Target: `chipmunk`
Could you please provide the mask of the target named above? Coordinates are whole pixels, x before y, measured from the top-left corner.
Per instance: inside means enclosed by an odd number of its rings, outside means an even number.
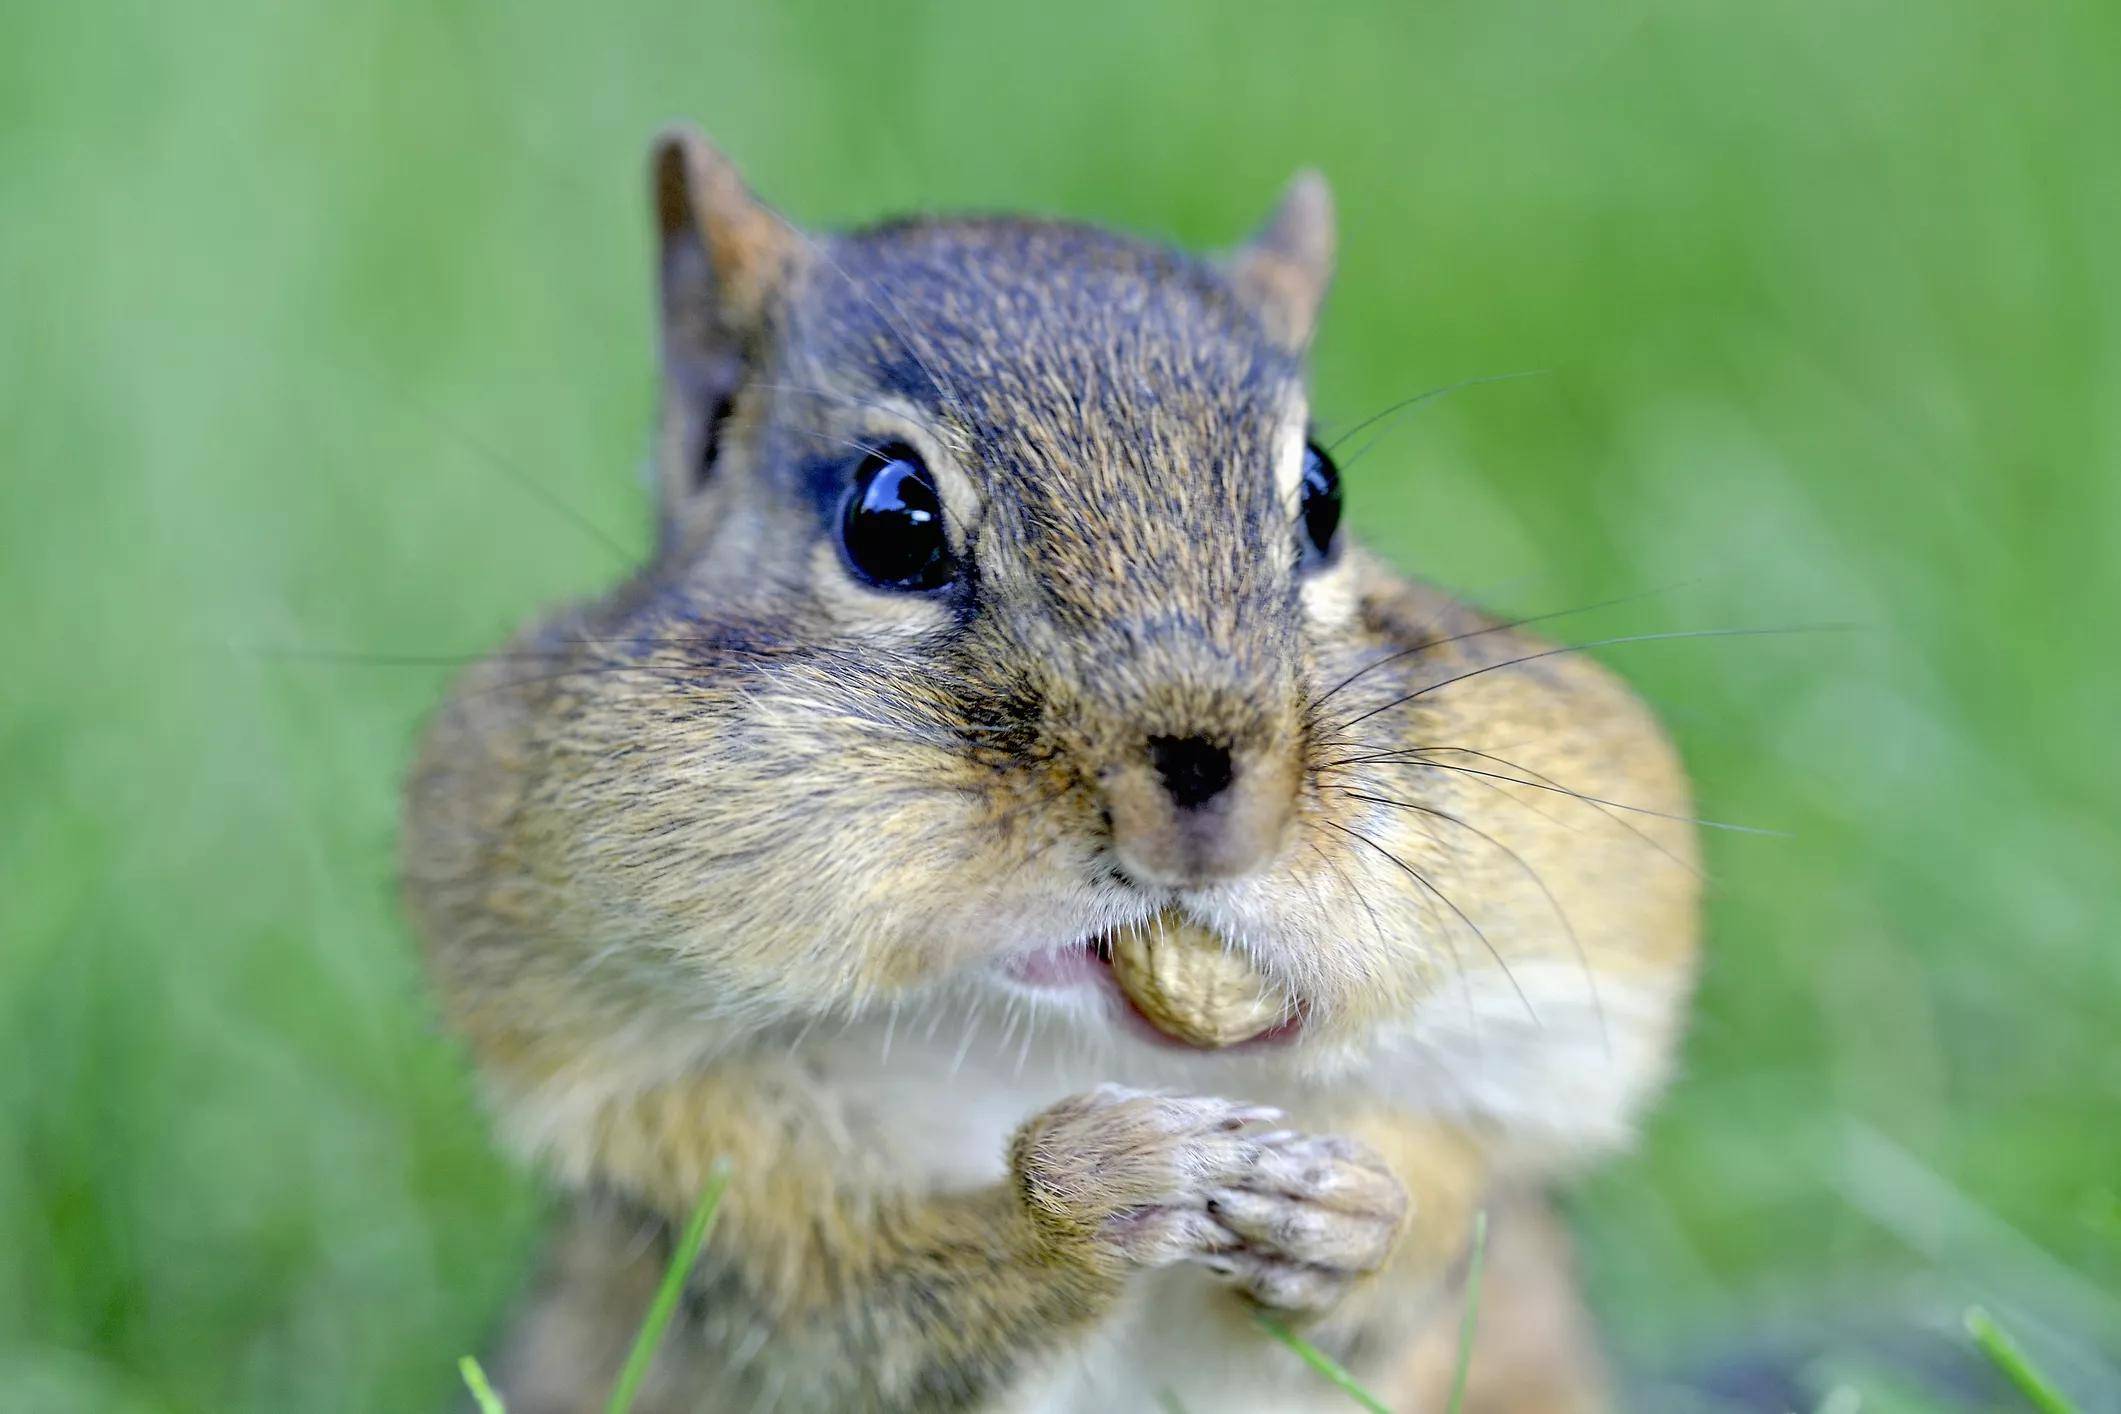
[[[1442,1407],[1475,1214],[1492,1221],[1468,1409],[1601,1409],[1603,1374],[1544,1189],[1621,1144],[1667,1072],[1691,991],[1699,889],[1683,769],[1646,708],[1605,669],[1390,570],[1342,534],[1339,472],[1312,434],[1304,367],[1335,244],[1327,186],[1302,174],[1249,242],[1212,260],[1059,220],[919,218],[811,237],[764,205],[709,142],[687,128],[660,137],[650,159],[662,311],[657,543],[650,563],[605,597],[545,614],[461,678],[427,733],[407,789],[402,874],[448,1021],[473,1050],[503,1134],[571,1196],[565,1230],[495,1369],[513,1414],[601,1408],[682,1225],[719,1160],[731,1184],[636,1408],[660,1410],[1295,1410],[1346,1406],[1252,1317],[1275,1312],[1402,1411]],[[1114,981],[1114,940],[1181,928],[1207,940],[1273,998],[1272,1024],[1236,1044],[1187,1044]]]

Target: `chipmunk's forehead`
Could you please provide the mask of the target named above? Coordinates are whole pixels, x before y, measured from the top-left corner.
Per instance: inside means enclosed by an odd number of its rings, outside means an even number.
[[[1040,603],[1085,625],[1193,604],[1202,623],[1235,642],[1238,619],[1260,624],[1286,608],[1294,556],[1292,476],[1300,476],[1303,412],[1299,357],[1270,338],[1255,312],[1211,264],[1182,253],[1092,229],[1023,220],[900,224],[840,240],[811,270],[802,341],[819,367],[866,369],[870,394],[926,409],[962,443],[958,460],[984,500],[978,535],[1007,549],[989,562],[1020,567]]]
[[[813,270],[806,312],[806,342],[828,344],[835,367],[860,367],[878,390],[971,422],[974,436],[1042,424],[1057,433],[1181,419],[1198,426],[1258,419],[1285,405],[1299,372],[1296,358],[1268,339],[1257,317],[1210,264],[1179,251],[1089,227],[1010,218],[906,221],[839,238]]]

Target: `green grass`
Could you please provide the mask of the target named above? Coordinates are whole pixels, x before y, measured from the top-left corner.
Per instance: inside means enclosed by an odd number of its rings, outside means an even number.
[[[1445,1414],[1460,1414],[1473,1359],[1474,1338],[1477,1331],[1482,1273],[1484,1267],[1487,1221],[1485,1210],[1474,1215],[1453,1377]],[[1328,1354],[1291,1329],[1281,1318],[1262,1309],[1254,1313],[1256,1323],[1272,1338],[1288,1348],[1324,1381],[1342,1391],[1356,1406],[1376,1414],[1392,1414],[1387,1405]]]
[[[1453,1376],[1444,1414],[1460,1414],[1473,1361],[1474,1341],[1478,1326],[1481,1283],[1486,1250],[1487,1214],[1479,1210],[1473,1220]],[[1330,1384],[1341,1390],[1354,1404],[1375,1414],[1390,1414],[1389,1407],[1328,1354],[1295,1332],[1280,1318],[1263,1310],[1254,1312],[1256,1322],[1269,1336],[1289,1348],[1300,1360]]]
[[[1988,1312],[1977,1307],[1969,1310],[1963,1319],[1968,1333],[1983,1353],[2031,1407],[2043,1414],[2076,1414],[2076,1408],[2031,1360],[2013,1338],[1999,1326]]]
[[[1388,1407],[1327,1353],[1289,1328],[1282,1319],[1263,1310],[1254,1311],[1254,1320],[1268,1336],[1286,1347],[1324,1382],[1340,1390],[1355,1406],[1375,1414],[1392,1414]]]
[[[480,1414],[506,1414],[505,1405],[493,1388],[482,1366],[475,1357],[467,1355],[458,1361],[460,1375]]]
[[[686,1277],[712,1229],[729,1182],[730,1168],[727,1160],[719,1160],[712,1166],[705,1186],[673,1250],[672,1256],[607,1403],[606,1414],[628,1414],[664,1333],[680,1302]]]
[[[1478,1325],[1487,1228],[1487,1213],[1483,1210],[1475,1213],[1472,1229],[1455,1369],[1446,1414],[1460,1414],[1473,1358],[1474,1341]]]
[[[1772,1339],[1859,1355],[1879,1325],[1947,1329],[1981,1301],[2086,1410],[2111,1409],[2121,1331],[2120,756],[2113,743],[2121,547],[2120,9],[2080,3],[1359,3],[1241,12],[1202,1],[1033,7],[654,4],[621,17],[579,4],[111,4],[12,13],[0,58],[0,604],[0,1391],[39,1411],[392,1410],[435,1406],[525,1277],[542,1223],[538,1192],[492,1151],[458,1052],[437,1030],[392,893],[395,782],[445,669],[285,660],[283,648],[444,656],[477,652],[535,605],[608,581],[619,557],[523,487],[526,478],[629,547],[645,543],[638,474],[650,397],[642,147],[658,122],[694,114],[794,216],[831,224],[914,206],[1033,207],[1214,245],[1252,224],[1291,168],[1317,162],[1340,190],[1345,258],[1317,360],[1320,412],[1343,427],[1421,388],[1539,368],[1423,405],[1351,469],[1352,524],[1405,565],[1526,613],[1662,590],[1565,623],[1573,636],[1856,621],[1860,634],[1656,641],[1603,650],[1670,715],[1713,816],[1786,833],[1711,838],[1712,948],[1685,1068],[1636,1156],[1593,1177],[1574,1204],[1590,1283],[1623,1362],[1652,1390],[1705,1355]]]
[[[670,1252],[670,1260],[641,1319],[641,1326],[611,1388],[611,1399],[604,1404],[604,1414],[627,1414],[633,1407],[670,1322],[685,1291],[685,1276],[715,1230],[715,1219],[721,1215],[721,1197],[730,1187],[730,1161],[718,1160],[706,1173],[706,1185]],[[476,1357],[466,1356],[455,1363],[481,1414],[508,1414]]]
[[[605,1414],[629,1414],[666,1330],[682,1299],[685,1281],[714,1226],[730,1176],[728,1160],[719,1160],[710,1170],[708,1180],[671,1253],[667,1266],[613,1386]],[[459,1360],[460,1375],[479,1407],[480,1414],[506,1414],[476,1357],[466,1356]]]

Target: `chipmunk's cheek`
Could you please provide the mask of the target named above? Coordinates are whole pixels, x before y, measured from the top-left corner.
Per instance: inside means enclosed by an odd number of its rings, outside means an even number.
[[[1318,848],[1297,848],[1288,855],[1281,871],[1222,890],[1217,897],[1200,901],[1204,916],[1228,936],[1250,939],[1263,965],[1302,1013],[1302,1041],[1307,1052],[1359,1052],[1380,1028],[1395,1025],[1433,991],[1440,974],[1422,941],[1426,929],[1420,900],[1394,887],[1398,874],[1389,866],[1373,869],[1362,855],[1338,846],[1355,842],[1333,830],[1316,830],[1316,819],[1305,831]]]

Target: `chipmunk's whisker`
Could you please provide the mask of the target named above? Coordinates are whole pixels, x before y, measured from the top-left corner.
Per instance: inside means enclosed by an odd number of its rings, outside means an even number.
[[[1471,377],[1412,394],[1390,404],[1338,433],[1333,441],[1327,445],[1327,452],[1334,452],[1358,433],[1380,422],[1385,423],[1378,436],[1389,430],[1407,413],[1417,407],[1474,386],[1525,379],[1546,374],[1550,370],[1523,370],[1506,373]],[[1378,439],[1374,437],[1347,460],[1350,465],[1372,446]]]
[[[462,694],[463,700],[474,700],[506,691],[551,685],[571,679],[640,674],[672,682],[699,675],[698,670],[663,665],[637,664],[595,664],[579,666],[548,674],[534,674],[505,679]]]
[[[1499,796],[1558,828],[1574,830],[1577,826],[1504,789],[1496,780],[1536,786],[1536,781],[1518,781],[1492,773],[1404,757],[1397,753],[1383,753],[1375,757],[1354,759],[1364,762],[1448,771],[1466,775],[1476,785]],[[1705,877],[1698,866],[1677,854],[1637,825],[1605,808],[1605,802],[1551,782],[1551,778],[1541,778],[1549,783],[1545,788],[1587,804],[1675,866],[1699,879]],[[1535,776],[1530,768],[1506,762]],[[1465,750],[1461,748],[1430,748],[1436,750]],[[1644,811],[1659,816],[1664,812]]]
[[[1318,823],[1353,838],[1380,854],[1415,881],[1449,909],[1477,938],[1503,973],[1531,1019],[1539,1025],[1538,1014],[1502,954],[1485,932],[1464,910],[1421,872],[1367,834],[1332,820],[1320,820]]]
[[[1853,631],[1858,625],[1832,624],[1811,626],[1683,630],[1624,635],[1552,647],[1481,665],[1426,685],[1346,719],[1332,727],[1329,737],[1385,712],[1395,710],[1436,691],[1485,674],[1533,662],[1602,647],[1649,642],[1786,635],[1808,633]]]
[[[372,390],[399,403],[468,452],[484,466],[605,549],[623,566],[639,560],[641,551],[607,529],[536,477],[532,476],[508,456],[411,389],[371,368],[350,370],[367,380]]]
[[[1311,707],[1315,709],[1352,684],[1389,665],[1452,643],[1463,642],[1493,634],[1634,602],[1672,592],[1688,583],[1681,581],[1673,584],[1640,591],[1570,608],[1543,612],[1498,622],[1461,633],[1427,639],[1379,658],[1342,679],[1331,688],[1312,699]]]
[[[456,667],[487,661],[563,662],[580,657],[579,649],[604,647],[696,649],[710,646],[717,657],[798,658],[831,654],[838,650],[819,645],[755,648],[719,643],[705,637],[689,636],[669,638],[628,636],[607,638],[567,638],[548,648],[508,648],[468,654],[427,654],[270,646],[242,650],[267,660],[353,666],[400,667]],[[681,668],[680,664],[628,664],[624,666]]]
[[[1653,809],[1595,796],[1569,787],[1521,763],[1487,752],[1461,746],[1426,746],[1385,751],[1326,762],[1315,768],[1322,773],[1361,764],[1394,764],[1460,773],[1559,794],[1607,811],[1614,810],[1729,832],[1787,839],[1787,832],[1767,827],[1748,825]],[[1499,764],[1534,778],[1529,780],[1462,765],[1426,760],[1427,754],[1440,752],[1462,754]]]
[[[1445,821],[1473,834],[1509,858],[1541,893],[1558,921],[1579,964],[1599,1024],[1602,1046],[1610,1050],[1604,1010],[1588,955],[1566,910],[1544,878],[1521,853],[1486,830],[1449,811],[1417,803],[1374,794],[1344,786],[1329,787],[1344,796]]]
[[[1470,979],[1456,941],[1450,929],[1440,929],[1437,934],[1443,941],[1466,1013],[1469,1029],[1475,1024]],[[1367,897],[1344,869],[1313,841],[1309,841],[1314,851],[1328,864],[1360,902],[1371,919],[1376,936],[1382,946],[1391,947],[1383,927]],[[1317,834],[1332,822],[1308,818],[1303,824]],[[1359,834],[1344,827],[1334,826],[1338,833],[1362,838]],[[1373,848],[1385,852],[1373,841],[1367,841]]]
[[[1316,841],[1306,840],[1306,844],[1317,858],[1331,870],[1363,909],[1372,926],[1373,932],[1381,948],[1388,949],[1390,945],[1382,923],[1368,897],[1332,856],[1319,847]]]
[[[757,381],[747,386],[762,391],[774,391],[825,398],[890,414],[894,417],[903,416],[904,409],[881,400],[861,396],[847,391],[810,385],[777,382]]]
[[[969,427],[974,421],[966,404],[938,374],[918,342],[913,338],[904,311],[881,282],[874,283],[875,292],[852,276],[828,248],[827,244],[771,208],[766,208],[770,216],[781,224],[789,234],[808,247],[815,256],[829,265],[851,291],[863,301],[906,350],[936,392]],[[888,314],[884,307],[885,303],[891,307]]]

